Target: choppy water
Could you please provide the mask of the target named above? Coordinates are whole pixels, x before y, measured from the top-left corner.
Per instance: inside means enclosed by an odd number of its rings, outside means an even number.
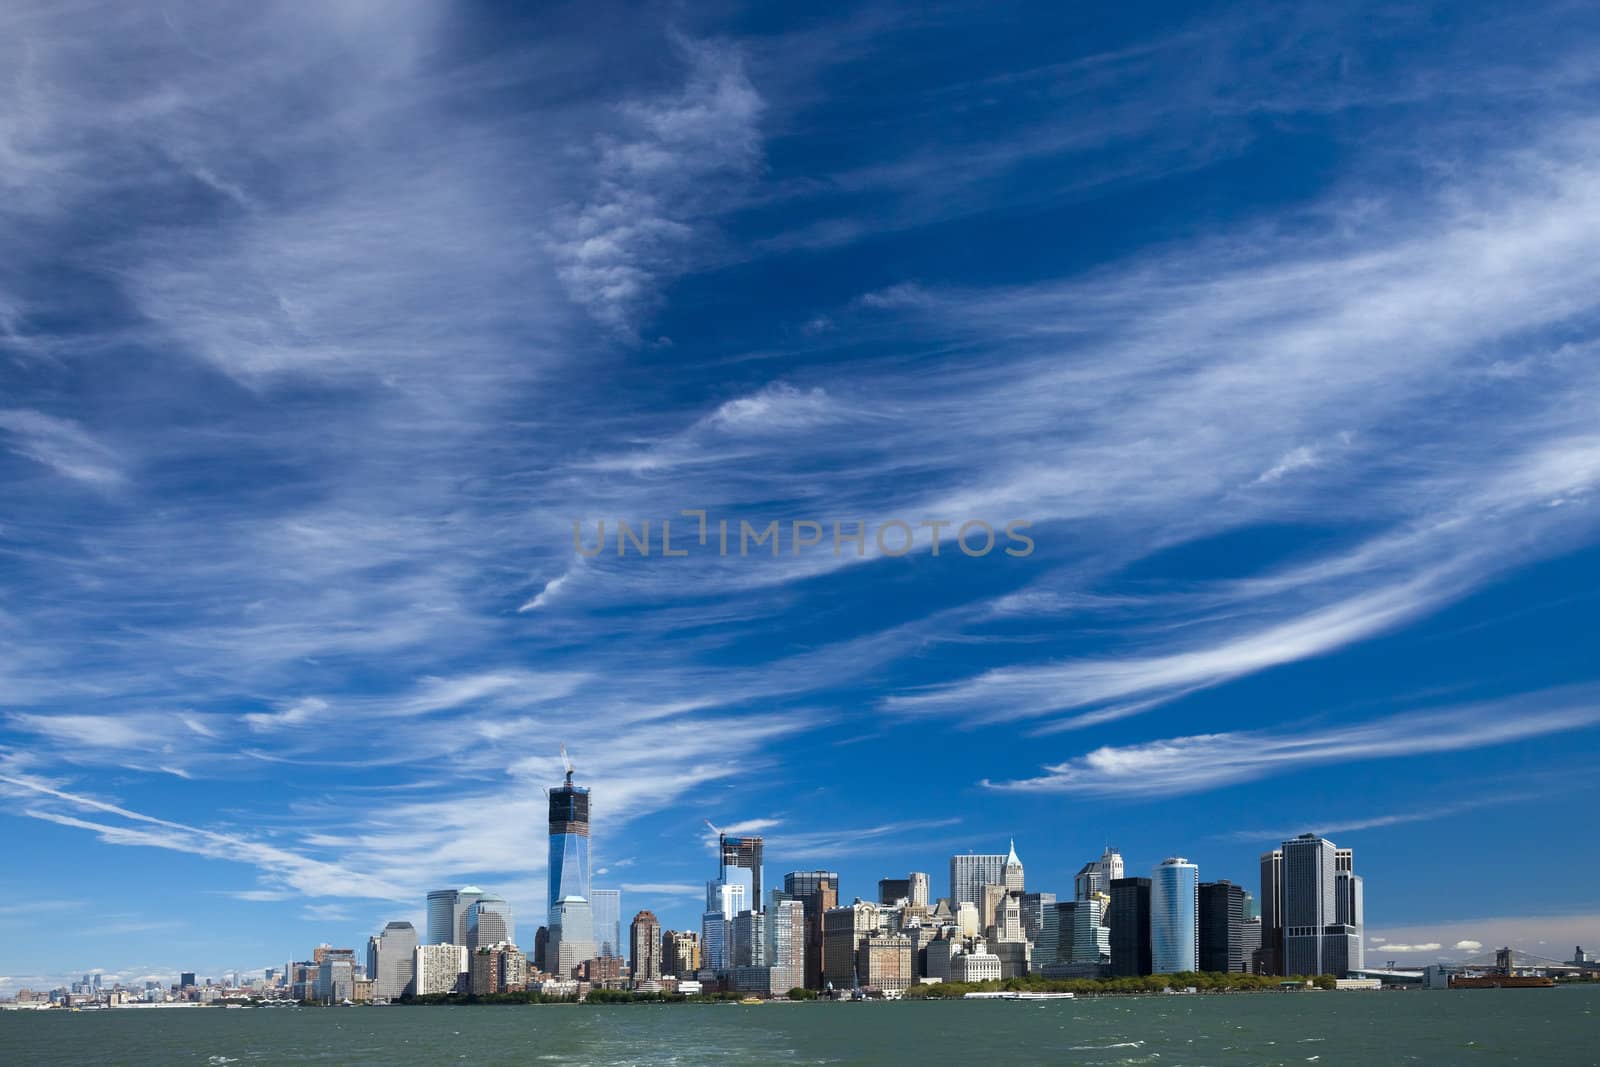
[[[553,1063],[592,1065],[659,1064],[994,1064],[1009,1067],[1032,1064],[1269,1065],[1505,1064],[1600,1065],[1600,987],[1563,989],[1386,993],[1360,992],[1129,998],[1026,1003],[981,1002],[838,1004],[432,1007],[428,1008],[119,1010],[83,1013],[0,1012],[0,1065],[249,1065],[299,1062],[392,1067],[413,1064],[530,1065]]]

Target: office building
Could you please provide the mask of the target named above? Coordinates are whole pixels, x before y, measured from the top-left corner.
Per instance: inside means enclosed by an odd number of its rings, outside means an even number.
[[[592,915],[587,901],[579,897],[565,897],[558,901],[552,912],[546,956],[547,969],[560,978],[571,978],[579,965],[594,957],[594,951]]]
[[[622,957],[626,953],[621,931],[621,907],[619,890],[594,888],[589,899],[594,926],[593,938],[596,944],[596,954],[601,957]]]
[[[1344,971],[1365,969],[1364,952],[1364,879],[1353,872],[1353,852],[1349,849],[1335,849],[1336,925],[1347,928],[1335,931],[1333,935],[1340,946],[1333,951],[1335,960],[1343,954]]]
[[[478,896],[467,908],[465,937],[463,942],[471,954],[481,947],[499,943],[515,941],[515,925],[510,905],[501,896],[485,893]]]
[[[1172,857],[1162,862],[1152,873],[1150,907],[1152,965],[1156,974],[1167,974],[1196,971],[1198,967],[1198,867],[1181,857]]]
[[[931,878],[927,872],[911,872],[908,879],[909,885],[908,897],[912,906],[927,907],[931,904]]]
[[[1249,967],[1244,947],[1244,931],[1249,895],[1243,888],[1225,880],[1201,883],[1199,890],[1199,969],[1206,972],[1229,973],[1245,973]]]
[[[555,924],[554,912],[559,901],[565,898],[590,899],[589,865],[590,795],[588,788],[575,785],[573,779],[574,772],[569,765],[566,771],[564,784],[549,791],[548,802],[549,854],[548,865],[548,904],[551,914],[548,924],[553,928]],[[592,931],[585,931],[584,940],[593,941]]]
[[[685,978],[693,977],[701,968],[701,948],[698,934],[692,931],[666,931],[662,936],[662,963],[665,974]]]
[[[903,993],[914,981],[912,962],[913,956],[912,940],[905,935],[876,933],[864,939],[860,950],[861,962],[861,984],[891,994]]]
[[[901,879],[886,878],[880,880],[878,884],[878,900],[881,905],[894,905],[903,900],[909,901],[910,893],[910,879]]]
[[[1067,960],[1073,964],[1108,965],[1110,961],[1110,941],[1111,931],[1104,923],[1103,902],[1106,898],[1101,894],[1090,899],[1074,902],[1071,953]]]
[[[952,856],[950,862],[950,901],[953,908],[963,903],[981,905],[983,901],[982,889],[985,885],[1004,884],[1004,869],[1008,857],[1004,855],[987,855],[968,854]]]
[[[379,936],[369,939],[366,976],[374,981],[372,996],[375,1001],[391,1001],[412,995],[415,990],[415,952],[419,943],[416,930],[410,922],[398,921],[388,923]]]
[[[1058,960],[1059,930],[1056,894],[1048,892],[1021,894],[1020,907],[1026,939],[1033,944],[1031,961],[1033,968],[1039,969]]]
[[[427,894],[426,932],[426,944],[441,944],[446,943],[465,944],[466,913],[471,904],[484,894],[477,886],[467,886],[459,889],[444,889],[432,891]]]
[[[835,871],[816,870],[791,872],[785,875],[783,892],[787,898],[801,901],[806,923],[804,981],[805,988],[821,989],[823,984],[823,946],[822,925],[824,913],[838,905],[839,875]]]
[[[763,967],[767,966],[766,953],[766,934],[764,924],[765,912],[745,910],[736,915],[725,929],[731,930],[730,967]]]
[[[1284,952],[1283,933],[1283,849],[1274,849],[1260,855],[1260,888],[1259,899],[1261,922],[1261,946],[1257,953],[1255,973],[1266,975],[1283,975]]]
[[[950,961],[951,981],[963,983],[975,983],[1002,980],[1002,966],[999,957],[990,952],[984,942],[977,941],[972,951],[953,955]]]
[[[1118,977],[1137,977],[1154,973],[1151,940],[1151,878],[1127,877],[1111,881],[1109,914],[1111,974]]]
[[[482,945],[469,954],[469,989],[474,996],[523,991],[527,987],[526,958],[516,944],[501,942],[493,945]]]
[[[1074,900],[1086,900],[1098,895],[1109,896],[1111,882],[1125,876],[1123,857],[1115,849],[1107,847],[1099,858],[1088,862],[1081,867],[1074,879]]]
[[[760,836],[737,837],[719,833],[720,877],[724,883],[738,883],[745,886],[747,906],[751,911],[760,911],[764,907],[762,866],[763,862],[763,840]]]
[[[437,944],[419,945],[414,951],[415,996],[467,992],[468,956],[466,947],[446,942]]]
[[[314,963],[316,970],[314,998],[325,1004],[337,1004],[353,1000],[355,992],[354,984],[357,977],[354,949],[337,949],[330,946],[319,946],[314,953]]]
[[[781,899],[774,901],[766,917],[767,946],[766,959],[771,972],[769,988],[772,995],[782,995],[795,988],[805,986],[806,938],[806,921],[803,901],[794,899]]]
[[[1342,920],[1355,919],[1360,894],[1349,852],[1314,834],[1304,834],[1283,843],[1283,969],[1288,975],[1341,975],[1361,965],[1361,936],[1354,923]]]
[[[1002,866],[1001,881],[1008,893],[1021,894],[1024,890],[1024,870],[1023,865],[1016,853],[1014,840],[1011,840],[1008,854]]]
[[[637,913],[630,924],[630,950],[629,957],[632,976],[636,983],[659,980],[663,974],[662,959],[663,942],[660,923],[652,911],[645,910]]]
[[[835,989],[851,989],[859,986],[859,952],[866,939],[878,931],[880,908],[875,904],[858,900],[851,904],[831,909],[823,914],[823,980]]]

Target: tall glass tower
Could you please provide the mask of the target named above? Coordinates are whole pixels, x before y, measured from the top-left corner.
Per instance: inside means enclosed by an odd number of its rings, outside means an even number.
[[[563,785],[549,792],[549,828],[548,907],[553,918],[557,901],[574,896],[589,901],[589,788],[574,785],[573,770],[568,767]]]
[[[1152,965],[1156,974],[1198,971],[1199,961],[1198,867],[1180,856],[1163,861],[1152,873],[1150,895],[1150,914]]]

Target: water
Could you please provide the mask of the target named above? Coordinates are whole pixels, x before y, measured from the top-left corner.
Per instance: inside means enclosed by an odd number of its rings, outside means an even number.
[[[0,1012],[0,1066],[176,1064],[226,1067],[297,1062],[390,1067],[413,1064],[534,1065],[552,1063],[591,1065],[952,1064],[1022,1067],[1033,1064],[1269,1065],[1483,1064],[1600,1065],[1600,986],[1546,990],[1355,992],[1118,998],[1032,1003],[963,1002],[834,1004],[566,1006],[562,1005],[261,1010],[192,1009],[83,1012]]]

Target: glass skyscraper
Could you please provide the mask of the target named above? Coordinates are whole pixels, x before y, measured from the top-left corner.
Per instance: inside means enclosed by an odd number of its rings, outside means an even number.
[[[1198,867],[1180,856],[1165,860],[1153,870],[1151,881],[1150,907],[1152,968],[1156,974],[1167,974],[1198,971]]]
[[[624,955],[620,920],[621,910],[619,889],[592,889],[591,908],[597,956],[619,957]]]
[[[563,786],[550,790],[548,813],[549,837],[548,886],[548,907],[553,919],[556,903],[565,898],[589,899],[589,789],[573,784],[573,771],[568,769]]]

